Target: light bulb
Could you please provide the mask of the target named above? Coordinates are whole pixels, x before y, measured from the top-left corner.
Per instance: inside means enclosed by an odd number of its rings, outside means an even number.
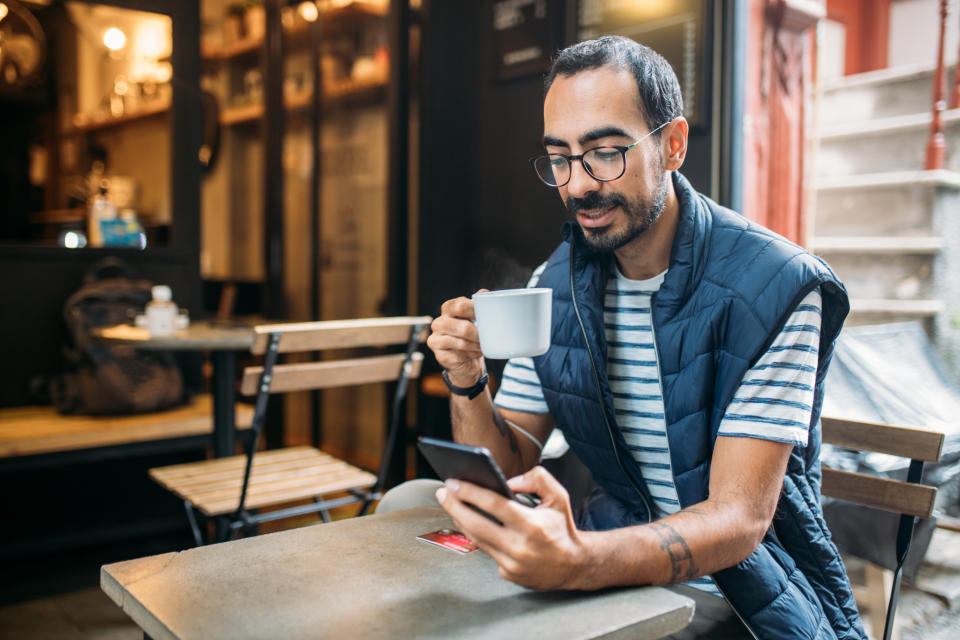
[[[105,46],[109,49],[115,51],[123,48],[126,43],[126,36],[121,30],[115,27],[111,27],[104,32],[103,41]]]
[[[298,12],[305,21],[313,23],[318,19],[319,13],[317,6],[315,2],[308,1],[301,3],[298,7]]]

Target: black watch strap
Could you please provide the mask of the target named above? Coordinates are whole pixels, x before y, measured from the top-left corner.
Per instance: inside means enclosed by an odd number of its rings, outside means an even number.
[[[485,370],[474,385],[470,387],[460,387],[451,383],[448,377],[447,370],[442,370],[442,378],[450,392],[456,395],[469,397],[467,398],[471,400],[480,395],[487,386],[489,377]]]

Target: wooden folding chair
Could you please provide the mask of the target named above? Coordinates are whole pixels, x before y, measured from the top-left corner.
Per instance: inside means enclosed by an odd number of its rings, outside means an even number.
[[[924,462],[938,462],[941,456],[944,442],[944,433],[919,429],[834,418],[822,417],[823,442],[845,449],[856,451],[878,452],[910,459],[906,481],[823,467],[821,494],[856,504],[900,514],[896,543],[896,567],[889,582],[889,600],[884,604],[884,594],[867,594],[871,607],[874,635],[879,631],[879,620],[885,616],[882,638],[889,640],[892,633],[903,568],[910,546],[917,518],[930,518],[933,513],[937,488],[921,484]],[[874,592],[878,590],[876,580],[872,580]]]
[[[431,317],[422,316],[264,325],[254,328],[257,336],[251,353],[264,356],[263,365],[245,368],[240,393],[256,396],[253,422],[246,455],[150,469],[151,478],[182,499],[198,546],[204,542],[195,512],[209,519],[220,519],[218,539],[232,537],[240,529],[253,534],[260,523],[319,511],[325,521],[329,520],[328,509],[361,501],[360,516],[381,496],[390,466],[390,455],[403,430],[401,409],[407,394],[409,379],[419,377],[423,355],[417,348],[425,340]],[[396,383],[388,431],[377,475],[359,468],[312,447],[303,446],[256,452],[270,394],[331,388],[392,381]],[[394,345],[407,345],[404,352],[285,364],[277,364],[278,354]],[[261,513],[262,508],[283,505],[312,498],[314,502]]]

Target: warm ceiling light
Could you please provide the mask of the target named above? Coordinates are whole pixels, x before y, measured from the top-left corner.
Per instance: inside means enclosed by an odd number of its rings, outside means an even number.
[[[126,43],[126,36],[120,29],[113,27],[106,30],[103,37],[104,45],[109,49],[115,51],[122,49]]]
[[[303,2],[298,7],[298,12],[305,21],[310,22],[314,22],[318,19],[319,13],[317,6],[315,2]]]
[[[8,6],[4,3],[0,2],[0,21],[1,21],[6,17],[9,12]]]

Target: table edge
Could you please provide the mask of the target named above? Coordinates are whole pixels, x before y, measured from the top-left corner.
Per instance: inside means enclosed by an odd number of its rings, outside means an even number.
[[[126,590],[123,584],[113,575],[108,571],[109,567],[118,565],[123,563],[119,562],[101,566],[100,575],[100,588],[143,632],[148,637],[152,640],[179,640],[176,635],[151,613],[148,609]]]

